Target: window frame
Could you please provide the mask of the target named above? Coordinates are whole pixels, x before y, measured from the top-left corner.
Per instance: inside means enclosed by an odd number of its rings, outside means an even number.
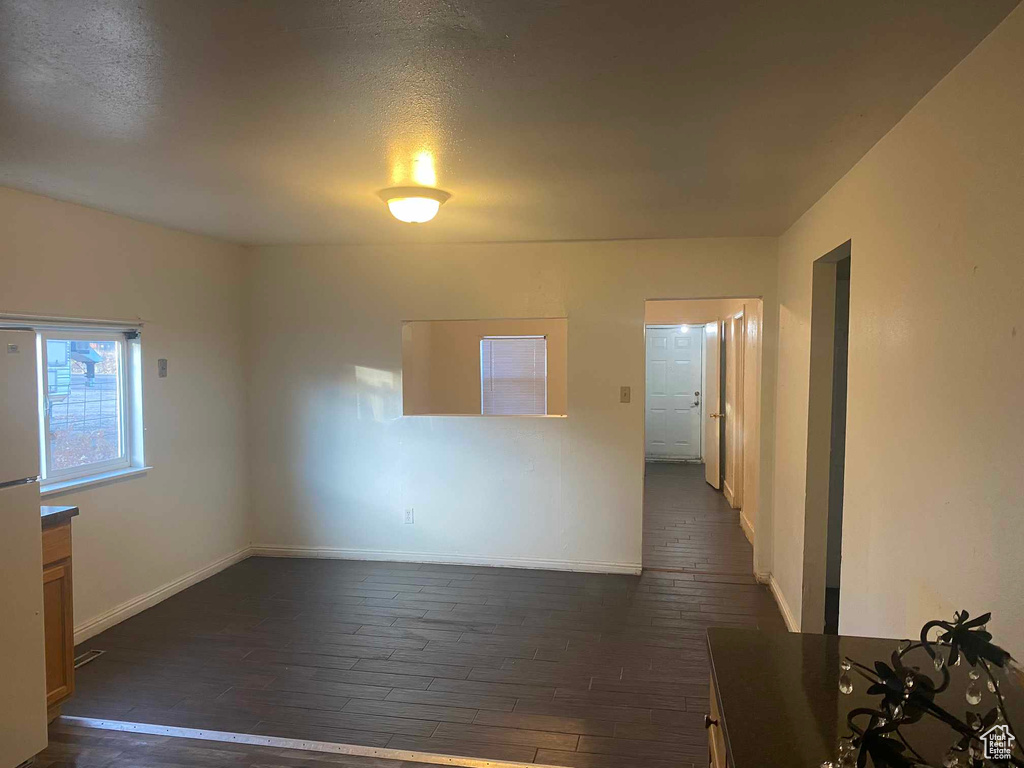
[[[128,340],[122,332],[46,329],[37,331],[38,344],[42,352],[38,360],[42,408],[40,418],[42,443],[40,447],[41,471],[43,483],[55,483],[84,478],[128,468],[131,466],[131,412],[128,389],[130,377],[127,355]],[[118,370],[117,397],[119,418],[119,456],[115,459],[85,464],[72,468],[56,470],[52,469],[52,452],[50,436],[50,423],[51,409],[46,405],[48,398],[48,344],[52,341],[115,342],[118,346]]]
[[[480,415],[487,418],[496,417],[543,418],[550,416],[548,410],[549,406],[548,355],[548,336],[544,334],[515,334],[497,335],[481,335],[479,345],[480,395]],[[543,374],[544,390],[544,408],[542,413],[518,413],[502,414],[488,413],[484,412],[486,380],[484,366],[484,341],[501,341],[502,340],[542,340],[544,345],[544,370]]]
[[[36,350],[40,472],[40,489],[43,496],[60,493],[70,489],[147,471],[150,467],[145,464],[142,389],[142,355],[139,327],[63,323],[39,322],[29,325],[36,338]],[[112,341],[118,344],[118,406],[120,415],[119,436],[119,456],[115,459],[90,463],[68,469],[54,470],[52,465],[48,400],[48,341],[74,341],[99,342]]]

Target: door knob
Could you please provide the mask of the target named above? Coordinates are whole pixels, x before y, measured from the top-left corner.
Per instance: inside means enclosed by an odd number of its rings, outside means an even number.
[[[710,717],[707,713],[704,718],[704,724],[706,729],[711,727],[714,725],[718,725],[718,721]]]
[[[712,418],[722,418],[726,417],[724,413],[714,413],[709,415]]]

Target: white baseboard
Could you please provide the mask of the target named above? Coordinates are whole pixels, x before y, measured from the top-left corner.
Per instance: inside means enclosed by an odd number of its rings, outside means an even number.
[[[740,516],[739,514],[741,527],[745,536],[750,544],[754,546],[754,530],[753,526],[741,509]]]
[[[615,563],[595,561],[569,561],[526,558],[514,558],[393,551],[293,546],[252,545],[250,552],[254,556],[314,558],[377,561],[384,561],[484,566],[638,575],[642,572],[642,565],[637,563]]]
[[[74,643],[78,644],[123,621],[157,604],[179,592],[251,556],[251,548],[247,546],[212,563],[185,575],[154,590],[138,596],[76,626],[74,630]]]
[[[800,632],[799,626],[794,617],[773,574],[770,573],[764,574],[757,573],[755,577],[761,584],[767,584],[779,608],[785,623],[790,632]]]
[[[78,644],[243,560],[251,556],[292,557],[469,565],[639,575],[643,571],[640,564],[611,563],[590,561],[565,561],[522,558],[494,558],[490,557],[415,553],[394,551],[374,551],[350,549],[256,545],[243,548],[147,593],[140,595],[82,623],[74,628],[74,643]]]

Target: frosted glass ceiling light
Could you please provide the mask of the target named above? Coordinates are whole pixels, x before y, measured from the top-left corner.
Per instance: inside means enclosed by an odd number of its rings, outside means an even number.
[[[452,196],[448,193],[436,188],[412,186],[386,188],[380,191],[379,196],[387,205],[392,215],[400,221],[408,223],[424,223],[434,219],[441,205]]]

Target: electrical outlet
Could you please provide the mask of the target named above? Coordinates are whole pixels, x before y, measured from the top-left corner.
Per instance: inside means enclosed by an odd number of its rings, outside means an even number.
[[[620,403],[625,403],[627,404],[631,402],[631,388],[628,386],[620,386]]]
[[[163,358],[157,360],[158,376],[160,378],[167,378],[167,368],[168,360]]]
[[[414,508],[407,508],[405,511],[405,515],[404,520],[405,524],[414,524]]]

